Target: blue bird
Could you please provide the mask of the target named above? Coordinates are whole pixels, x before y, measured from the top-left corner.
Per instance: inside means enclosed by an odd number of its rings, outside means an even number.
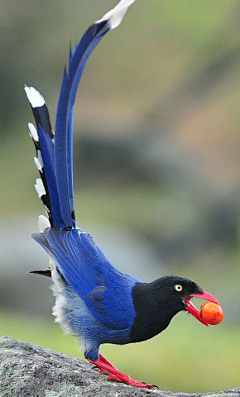
[[[218,303],[217,299],[203,290],[193,281],[175,276],[166,276],[149,283],[143,282],[135,277],[122,273],[111,264],[89,234],[76,226],[74,209],[73,168],[73,111],[77,89],[84,69],[91,53],[106,33],[115,28],[120,24],[128,8],[136,0],[121,0],[118,5],[93,24],[85,33],[73,52],[70,51],[68,71],[65,67],[58,103],[54,134],[51,124],[48,110],[43,97],[35,88],[25,86],[25,91],[33,112],[37,129],[33,124],[29,124],[30,135],[34,143],[36,151],[35,163],[41,176],[36,181],[35,188],[46,209],[47,217],[41,215],[38,220],[40,231],[31,236],[43,247],[50,257],[48,269],[31,272],[52,277],[52,289],[56,300],[53,310],[56,320],[66,332],[75,334],[78,338],[87,360],[107,373],[109,379],[139,387],[153,388],[144,382],[136,381],[118,370],[99,353],[100,344],[109,343],[120,345],[147,340],[161,332],[168,326],[174,316],[181,311],[188,311],[202,323],[208,325],[202,318],[200,313],[191,302],[191,298],[195,297]]]

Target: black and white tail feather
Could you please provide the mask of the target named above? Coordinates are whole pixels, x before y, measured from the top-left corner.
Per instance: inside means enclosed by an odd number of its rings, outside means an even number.
[[[96,46],[107,32],[117,27],[121,22],[129,6],[135,2],[135,0],[121,0],[116,7],[107,13],[99,20],[94,23],[85,33],[73,52],[70,51],[68,71],[64,68],[63,78],[58,103],[56,120],[55,125],[55,135],[52,129],[48,110],[43,96],[33,87],[24,87],[26,94],[32,109],[36,124],[36,128],[32,123],[28,124],[30,135],[34,143],[36,151],[35,163],[39,172],[40,178],[37,178],[35,188],[39,197],[42,201],[45,207],[48,219],[43,216],[39,216],[39,224],[40,232],[49,227],[69,230],[76,227],[75,221],[74,208],[73,169],[73,111],[77,89],[83,72],[89,57]],[[33,238],[40,242],[42,239],[39,234],[34,234]]]

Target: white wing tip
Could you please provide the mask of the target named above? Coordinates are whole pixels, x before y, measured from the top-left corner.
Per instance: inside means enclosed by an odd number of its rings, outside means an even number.
[[[25,92],[30,103],[33,108],[40,107],[42,107],[45,103],[45,101],[42,95],[33,87],[29,87],[25,85],[24,88]]]
[[[98,23],[108,20],[109,27],[111,30],[114,29],[119,26],[122,21],[127,10],[135,1],[136,0],[121,0],[115,7],[104,15],[104,16],[99,20],[95,22]]]
[[[49,220],[43,215],[40,215],[38,218],[38,225],[40,233],[43,233],[45,229],[51,227]]]

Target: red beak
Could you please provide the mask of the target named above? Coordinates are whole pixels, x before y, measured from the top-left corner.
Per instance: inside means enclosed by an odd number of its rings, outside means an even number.
[[[202,299],[215,303],[219,305],[219,301],[213,296],[207,292],[204,291],[197,294],[192,294],[187,297],[184,301],[186,306],[186,310],[190,313],[199,321],[203,324],[207,326],[208,326],[208,323],[203,320],[200,313],[191,301],[190,302],[191,298],[198,298]]]

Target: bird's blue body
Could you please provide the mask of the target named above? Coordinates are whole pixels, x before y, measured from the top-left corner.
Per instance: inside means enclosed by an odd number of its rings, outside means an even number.
[[[135,278],[120,272],[111,265],[102,252],[96,245],[89,234],[79,229],[75,228],[68,230],[53,228],[46,228],[43,233],[33,235],[33,238],[39,242],[53,259],[56,264],[59,271],[63,278],[56,277],[57,280],[53,278],[55,285],[55,291],[57,294],[58,283],[60,283],[60,289],[63,288],[62,294],[65,299],[64,304],[58,310],[62,311],[62,318],[59,322],[80,337],[84,347],[86,357],[94,361],[98,356],[99,344],[106,343],[124,344],[130,342],[130,333],[136,314],[134,308],[132,296],[132,289],[139,280]]]

